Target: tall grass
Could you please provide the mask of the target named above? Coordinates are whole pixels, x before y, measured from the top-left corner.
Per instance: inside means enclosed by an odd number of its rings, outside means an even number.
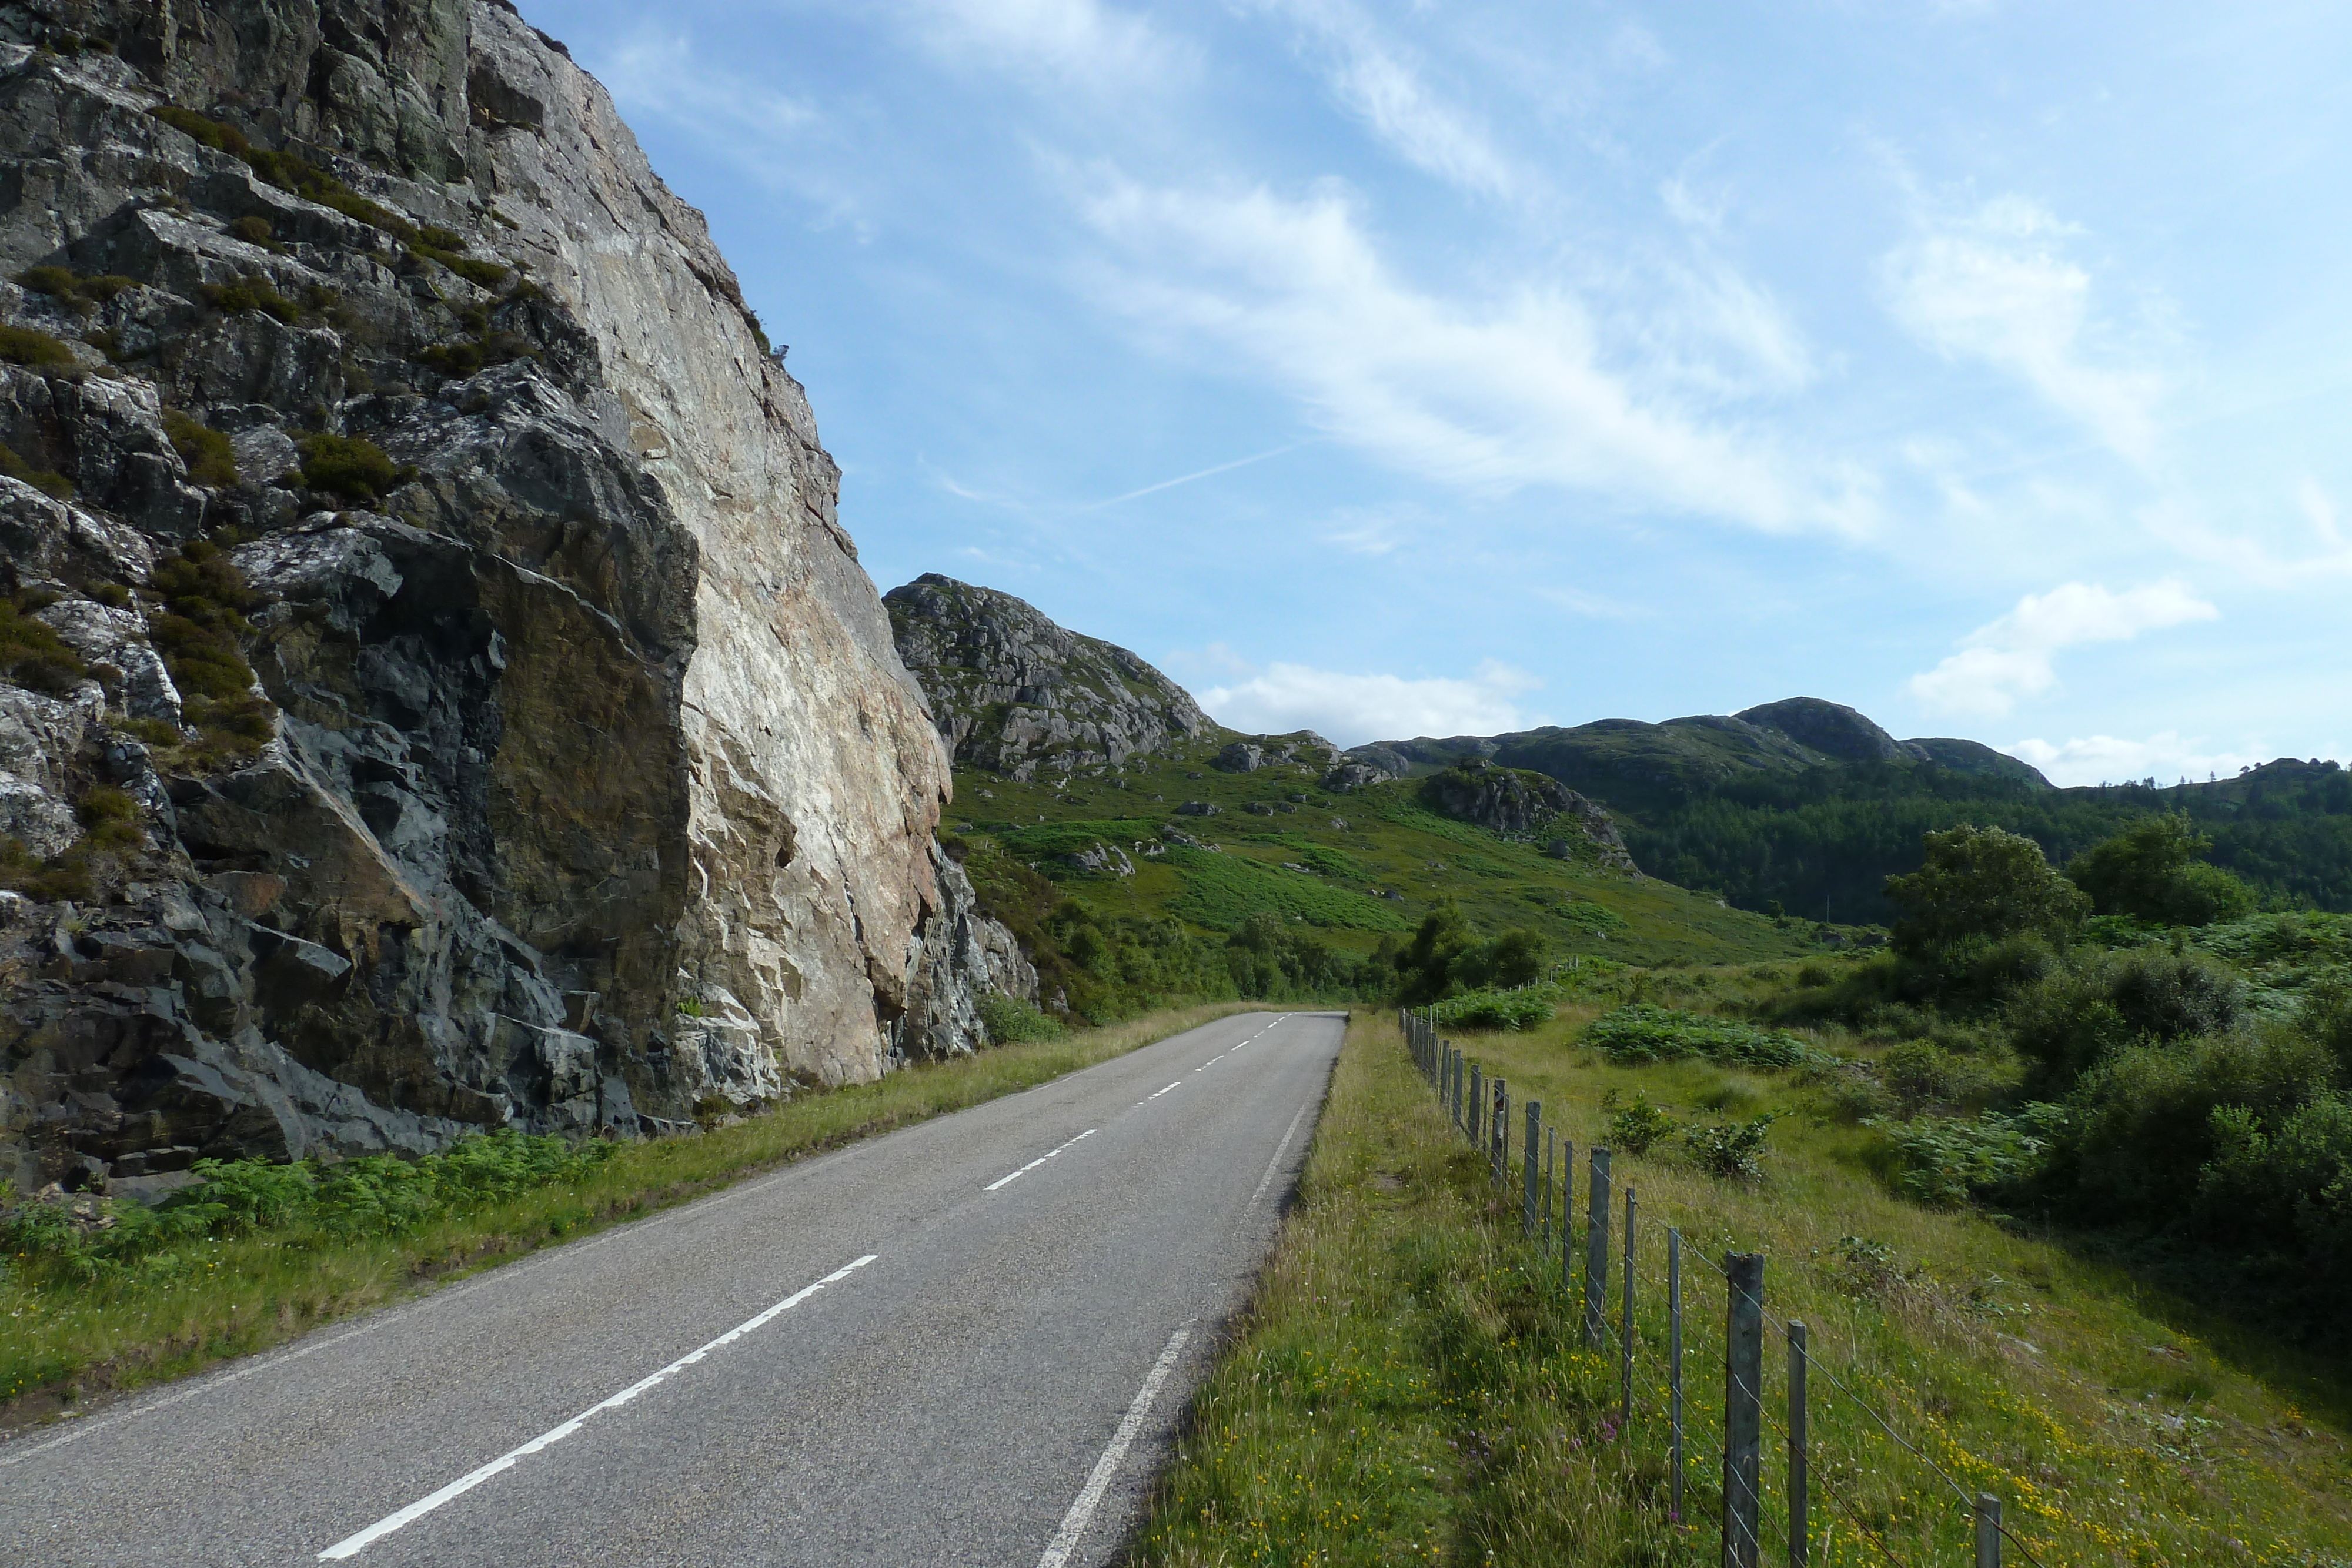
[[[1813,1343],[1811,1560],[1815,1563],[1967,1562],[1965,1510],[1941,1480],[1828,1381],[1833,1373],[1963,1486],[2000,1495],[2010,1526],[2043,1564],[2325,1564],[2352,1561],[2352,1504],[2341,1370],[2202,1337],[2126,1277],[1975,1217],[1923,1208],[1892,1193],[1867,1163],[1869,1134],[1819,1114],[1788,1077],[1704,1061],[1622,1066],[1568,1043],[1590,1009],[1547,1029],[1465,1043],[1584,1149],[1622,1101],[1642,1092],[1687,1126],[1780,1111],[1758,1182],[1708,1177],[1670,1140],[1616,1161],[1619,1184],[1636,1186],[1643,1213],[1633,1420],[1621,1427],[1615,1337],[1599,1354],[1583,1348],[1557,1256],[1519,1240],[1517,1199],[1499,1195],[1412,1069],[1391,1022],[1359,1019],[1345,1048],[1301,1191],[1255,1304],[1203,1388],[1134,1554],[1147,1564],[1456,1563],[1702,1563],[1716,1554],[1725,1287],[1707,1262],[1735,1249],[1767,1254],[1767,1310],[1808,1322]],[[1691,1443],[1684,1520],[1670,1517],[1663,1427],[1663,1234],[1666,1223],[1683,1228]],[[1776,1325],[1767,1347],[1767,1555],[1785,1552],[1780,1414],[1786,1354]]]
[[[0,1260],[0,1427],[42,1419],[100,1392],[133,1388],[278,1343],[323,1322],[373,1308],[425,1287],[514,1259],[829,1148],[979,1103],[1124,1053],[1254,1004],[1230,1001],[1181,1009],[894,1072],[877,1082],[793,1100],[769,1113],[698,1135],[629,1144],[558,1180],[388,1235],[355,1236],[318,1223],[267,1228],[190,1244],[169,1274],[88,1282],[40,1269],[31,1258]]]

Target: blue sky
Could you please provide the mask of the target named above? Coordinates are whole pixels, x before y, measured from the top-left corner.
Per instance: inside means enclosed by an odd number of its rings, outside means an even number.
[[[1794,694],[1853,704],[1901,735],[1967,735],[2028,757],[2062,782],[2228,771],[2276,756],[2343,756],[2352,737],[2352,203],[2345,202],[2352,11],[2327,5],[1373,4],[1371,0],[673,0],[663,7],[527,0],[523,10],[608,84],[664,177],[705,212],[845,467],[842,514],[882,589],[931,570],[1000,588],[1160,664],[1235,728],[1315,727],[1341,741],[1731,710]]]

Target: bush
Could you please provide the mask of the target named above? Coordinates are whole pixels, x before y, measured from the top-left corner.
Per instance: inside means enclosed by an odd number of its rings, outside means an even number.
[[[2093,899],[2099,915],[2118,915],[2161,925],[2196,926],[2238,918],[2252,911],[2256,901],[2252,890],[2230,873],[2202,860],[2212,846],[2212,838],[2198,831],[2184,813],[2153,815],[2074,857],[2064,873]]]
[[[1437,1026],[1467,1030],[1517,1030],[1532,1028],[1555,1017],[1558,1002],[1557,993],[1547,986],[1507,990],[1489,988],[1462,993],[1433,1005],[1433,1018]]]
[[[978,1006],[989,1043],[999,1045],[1056,1039],[1064,1033],[1062,1027],[1030,1003],[1001,992],[990,991],[980,997]]]
[[[398,471],[388,455],[366,438],[322,433],[304,437],[298,444],[303,458],[301,475],[305,486],[335,494],[360,504],[372,503],[393,486]]]
[[[171,444],[187,465],[188,477],[194,484],[208,487],[230,487],[242,482],[230,439],[225,433],[210,428],[181,410],[165,410],[163,423]]]
[[[1762,1176],[1761,1159],[1770,1125],[1784,1113],[1769,1113],[1746,1122],[1685,1128],[1681,1138],[1686,1152],[1700,1169],[1726,1180],[1756,1181]]]
[[[44,623],[20,612],[16,600],[0,597],[0,668],[15,685],[54,694],[68,691],[88,675],[83,661]]]
[[[77,363],[69,348],[58,339],[35,329],[0,324],[0,360],[36,369],[69,369]]]
[[[269,278],[257,275],[247,275],[233,282],[222,285],[201,285],[198,291],[207,303],[227,315],[258,310],[289,325],[299,319],[302,308],[295,301],[278,292]]]
[[[30,485],[58,500],[70,500],[76,489],[72,482],[55,471],[35,469],[12,448],[0,442],[0,473]]]
[[[1604,1015],[1587,1027],[1582,1042],[1622,1061],[1650,1061],[1675,1058],[1697,1057],[1763,1067],[1791,1067],[1806,1061],[1813,1054],[1798,1038],[1783,1031],[1763,1030],[1738,1020],[1686,1012],[1638,1002]]]
[[[2195,1210],[2202,1168],[2222,1153],[2213,1113],[2224,1107],[2239,1107],[2263,1127],[2275,1129],[2327,1091],[2335,1062],[2324,1048],[2284,1025],[2168,1044],[2130,1045],[2100,1061],[2082,1077],[2066,1102],[2069,1120],[2053,1157],[2053,1192],[2084,1219],[2167,1228],[2177,1225]],[[2218,1238],[2230,1240],[2227,1217],[2207,1207],[2221,1223]]]
[[[1633,1103],[1614,1111],[1607,1124],[1607,1134],[1613,1146],[1642,1156],[1675,1133],[1677,1125],[1671,1115],[1650,1103],[1644,1095],[1637,1094]]]
[[[1903,911],[1890,933],[1898,952],[1924,956],[1969,937],[2000,939],[2030,933],[2064,933],[2091,913],[2089,898],[2048,865],[2041,847],[2032,840],[2000,830],[1965,825],[1925,834],[1926,862],[1917,873],[1886,878],[1884,894]]]
[[[2063,1107],[2037,1103],[2011,1116],[1991,1112],[1975,1119],[1927,1118],[1907,1123],[1878,1124],[1898,1157],[1896,1187],[1916,1200],[1941,1207],[1957,1206],[1975,1197],[2018,1191],[2040,1177],[2055,1135],[2065,1121]]]
[[[2062,1092],[2096,1062],[2137,1040],[2166,1042],[2232,1030],[2244,1014],[2244,987],[2235,977],[2200,954],[2142,947],[2121,953],[2094,956],[2051,975],[2017,996],[2011,1008],[2011,1023],[2017,1048],[2036,1064],[2032,1082],[2046,1092]]]

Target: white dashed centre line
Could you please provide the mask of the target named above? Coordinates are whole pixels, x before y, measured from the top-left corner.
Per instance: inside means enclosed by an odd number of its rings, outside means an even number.
[[[982,1191],[993,1192],[1015,1180],[1087,1138],[1093,1135],[1097,1129],[1087,1129],[1065,1144],[1052,1150],[1011,1174],[987,1186]]]
[[[576,1433],[593,1416],[625,1406],[645,1392],[801,1303],[828,1285],[837,1283],[877,1259],[870,1253],[807,1286],[673,1363],[545,1433],[319,1552],[319,1561],[352,1558],[374,1542],[399,1530],[507,1469]]]

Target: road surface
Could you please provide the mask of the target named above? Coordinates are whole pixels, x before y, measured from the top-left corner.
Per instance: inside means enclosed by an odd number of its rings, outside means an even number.
[[[0,1562],[11,1564],[458,1565],[757,1564],[1076,1568],[1107,1561],[1130,1523],[1219,1324],[1244,1298],[1301,1163],[1344,1028],[1342,1015],[1255,1013],[1223,1019],[1047,1084],[794,1166],[97,1414],[0,1444]]]

